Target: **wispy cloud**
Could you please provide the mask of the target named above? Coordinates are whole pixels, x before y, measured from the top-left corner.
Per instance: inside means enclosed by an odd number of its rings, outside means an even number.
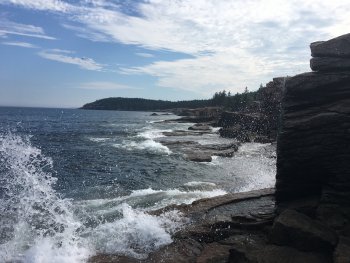
[[[62,50],[65,52],[63,52],[56,49],[54,50],[48,50],[39,52],[38,55],[46,59],[60,62],[65,63],[76,65],[83,69],[95,71],[100,71],[102,70],[104,65],[98,63],[93,60],[93,59],[85,57],[76,57],[68,56],[66,50]]]
[[[75,8],[74,6],[63,1],[59,0],[0,0],[0,4],[10,4],[22,6],[22,7],[37,10],[49,11],[64,12],[72,12]]]
[[[288,1],[276,0],[253,1],[239,0],[215,1],[217,0],[176,1],[170,0],[126,1],[133,14],[125,10],[124,0],[111,5],[109,1],[99,0],[91,0],[79,1],[75,3],[55,0],[0,0],[0,3],[10,3],[24,7],[39,10],[46,10],[66,15],[65,28],[75,31],[77,35],[95,41],[106,41],[138,46],[152,50],[163,50],[188,54],[193,58],[170,61],[160,61],[136,68],[131,67],[120,70],[127,74],[146,74],[156,77],[160,86],[177,88],[211,94],[213,89],[225,88],[235,92],[246,86],[253,88],[275,76],[299,73],[308,69],[309,50],[307,45],[313,41],[327,39],[342,34],[348,33],[350,26],[350,5],[348,0],[321,1],[317,0],[292,0]]]
[[[88,82],[80,84],[77,88],[81,89],[92,90],[114,90],[131,89],[136,89],[136,88],[126,85],[116,83],[112,82],[106,82],[100,81],[102,82]]]
[[[154,55],[149,53],[134,53],[138,56],[145,57],[146,58],[150,58],[154,57]]]
[[[30,43],[24,42],[1,42],[1,44],[6,45],[15,46],[27,48],[38,48],[38,47]]]
[[[1,19],[0,17],[0,35],[17,35],[31,37],[40,38],[49,40],[53,40],[56,38],[46,35],[43,29],[40,27],[32,25],[18,23],[10,21],[6,19]]]

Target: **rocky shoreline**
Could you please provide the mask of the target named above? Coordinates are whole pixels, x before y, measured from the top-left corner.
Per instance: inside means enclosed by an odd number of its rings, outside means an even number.
[[[249,129],[241,123],[248,119],[252,124],[254,135],[248,135],[246,140],[250,140],[257,135],[271,137],[279,130],[277,149],[277,180],[275,189],[265,189],[243,193],[229,194],[213,198],[195,201],[190,205],[174,205],[150,213],[158,215],[166,211],[176,209],[191,221],[189,225],[173,235],[174,242],[150,254],[147,259],[141,260],[113,255],[96,255],[90,259],[90,263],[125,262],[190,262],[207,263],[211,262],[260,263],[321,263],[325,262],[346,263],[350,262],[350,76],[350,70],[347,63],[350,58],[350,34],[324,42],[311,43],[311,67],[315,72],[301,74],[287,79],[275,79],[270,86],[281,88],[282,108],[281,122],[277,128],[277,120],[250,114],[227,113],[221,134],[230,129],[235,138],[240,132]],[[216,145],[208,147],[210,151],[233,151],[239,146],[233,143],[232,147],[218,149]],[[199,146],[189,142],[183,142],[190,148],[196,148],[196,152],[205,150]],[[200,128],[195,132],[207,132],[205,124]],[[178,143],[174,143],[168,147],[177,147]],[[257,124],[264,118],[264,123]],[[279,110],[274,107],[271,111]]]

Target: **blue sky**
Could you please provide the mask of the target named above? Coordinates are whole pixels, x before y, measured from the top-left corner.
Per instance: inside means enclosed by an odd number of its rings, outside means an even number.
[[[111,1],[99,0],[0,0],[0,106],[77,107],[100,98],[121,96],[157,99],[180,100],[211,97],[213,93],[224,89],[233,93],[242,92],[246,86],[252,91],[277,76],[293,75],[309,70],[309,42],[331,38],[350,32],[350,2],[342,0],[327,1],[311,0],[259,0],[194,0],[149,0],[145,1],[119,0]]]

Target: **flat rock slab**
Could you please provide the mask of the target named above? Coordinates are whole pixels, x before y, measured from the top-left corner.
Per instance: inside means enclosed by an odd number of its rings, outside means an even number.
[[[303,251],[317,251],[321,253],[332,252],[338,241],[336,233],[330,228],[318,221],[312,219],[305,215],[290,209],[286,209],[279,216],[274,222],[270,235],[270,239],[271,243],[282,246],[290,246]]]
[[[346,57],[350,58],[350,34],[346,34],[327,41],[321,41],[315,42],[310,44],[311,54],[314,57]]]
[[[310,66],[313,71],[350,71],[350,58],[334,58],[326,57],[324,58],[319,57],[315,58],[310,59]]]

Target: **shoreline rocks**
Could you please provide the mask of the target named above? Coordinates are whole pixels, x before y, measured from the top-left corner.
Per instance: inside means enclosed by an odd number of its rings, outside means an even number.
[[[350,92],[350,72],[346,64],[331,65],[335,58],[345,59],[350,58],[350,33],[331,40],[312,43],[310,47],[313,56],[318,64],[313,68],[316,72],[305,73],[287,79],[283,90],[282,115],[277,147],[277,180],[275,189],[265,189],[243,193],[229,194],[222,196],[195,201],[190,205],[173,205],[149,213],[155,215],[176,209],[190,219],[191,224],[173,235],[174,242],[152,253],[144,261],[123,257],[116,259],[114,255],[99,255],[92,258],[90,263],[115,262],[199,262],[208,263],[212,262],[257,263],[350,263],[350,257]],[[238,118],[236,112],[229,117]],[[235,120],[232,125],[238,125]]]

